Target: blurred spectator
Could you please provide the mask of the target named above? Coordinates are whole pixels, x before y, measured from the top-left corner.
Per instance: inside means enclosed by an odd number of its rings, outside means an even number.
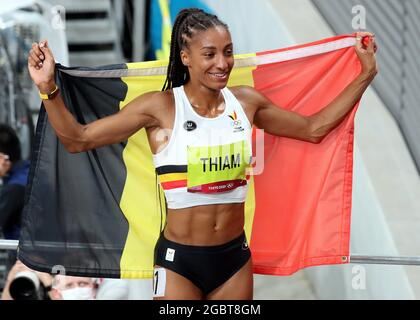
[[[16,261],[8,274],[4,289],[3,290],[1,298],[3,300],[51,300],[52,277],[49,274],[35,271],[29,268],[19,261]]]
[[[25,186],[26,186],[29,169],[29,161],[25,161],[21,159],[21,149],[20,142],[14,130],[10,127],[0,123],[0,179],[2,182],[0,189],[0,228],[6,239],[19,239],[21,216],[24,203]]]
[[[51,300],[93,300],[96,298],[97,288],[97,284],[94,278],[58,275],[54,277],[54,284],[50,294]]]
[[[62,299],[66,300],[71,299],[75,299],[82,300],[86,299],[105,300],[152,300],[152,283],[151,279],[120,279],[102,278],[98,279],[66,276],[57,275],[54,281],[55,284],[51,293],[50,296],[52,300]],[[78,287],[79,289],[71,290],[67,290]],[[81,288],[92,288],[83,290]]]
[[[149,279],[122,279],[100,278],[100,279],[65,276],[58,275],[55,277],[53,289],[50,295],[51,299],[56,300],[62,299],[67,300],[77,299],[78,300],[92,299],[99,300],[152,300],[152,281]],[[79,288],[92,288],[83,290]]]
[[[19,261],[16,261],[8,274],[6,282],[1,298],[3,300],[99,300],[152,300],[152,283],[151,279],[119,279],[80,277],[60,275],[52,276],[49,274],[32,270]]]

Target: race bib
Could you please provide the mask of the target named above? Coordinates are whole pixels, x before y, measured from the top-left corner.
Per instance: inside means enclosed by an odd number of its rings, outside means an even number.
[[[199,147],[188,146],[188,151],[187,188],[188,192],[214,193],[230,191],[247,183],[246,176],[246,168],[251,164],[251,154],[247,141],[240,141],[233,143],[224,145]]]

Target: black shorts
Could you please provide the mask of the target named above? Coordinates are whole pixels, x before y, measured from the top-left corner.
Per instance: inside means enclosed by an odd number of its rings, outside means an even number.
[[[165,238],[162,232],[155,247],[154,264],[168,269],[181,275],[188,279],[201,290],[205,296],[224,283],[238,271],[241,267],[245,265],[251,256],[244,232],[238,237],[222,245],[208,246],[193,246],[176,243]]]

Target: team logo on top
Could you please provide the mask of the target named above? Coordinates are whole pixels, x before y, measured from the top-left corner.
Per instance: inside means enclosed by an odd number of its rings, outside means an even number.
[[[197,124],[193,121],[189,120],[185,122],[183,126],[185,130],[190,131],[195,130],[197,128]]]
[[[231,125],[233,126],[233,132],[239,132],[244,130],[244,129],[241,125],[241,120],[238,119],[235,111],[233,111],[233,113],[227,116],[232,119]]]

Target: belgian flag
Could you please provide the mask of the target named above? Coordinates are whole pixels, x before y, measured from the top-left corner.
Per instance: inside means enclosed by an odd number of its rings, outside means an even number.
[[[23,227],[17,255],[23,263],[36,270],[50,272],[64,269],[67,275],[124,278],[152,278],[154,245],[165,223],[165,206],[163,194],[158,185],[145,130],[141,130],[124,142],[77,154],[67,152],[56,136],[48,120],[45,109],[41,107],[24,212]],[[349,252],[353,159],[354,118],[358,103],[341,124],[318,145],[301,141],[254,132],[254,140],[265,147],[258,154],[246,202],[245,227],[253,258],[255,273],[282,275],[291,274],[302,268],[314,265],[348,263]],[[228,86],[249,85],[262,92],[280,107],[308,115],[315,113],[332,101],[360,72],[361,66],[354,49],[355,35],[343,35],[289,48],[235,56],[235,64]],[[70,68],[56,65],[56,79],[65,103],[80,123],[86,123],[116,113],[137,96],[149,91],[161,89],[166,75],[166,61],[152,61],[91,68]]]

